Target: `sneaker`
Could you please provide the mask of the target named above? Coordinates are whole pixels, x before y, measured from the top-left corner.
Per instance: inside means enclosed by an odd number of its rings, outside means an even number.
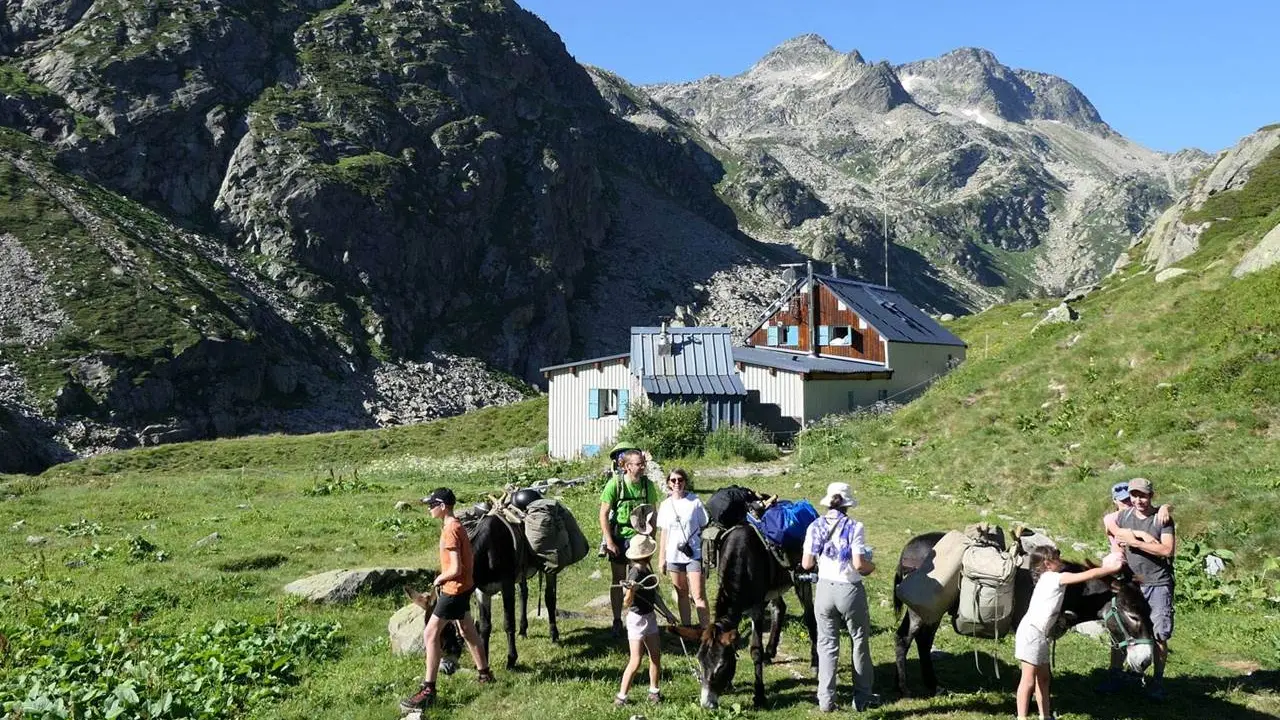
[[[613,706],[618,708],[623,707],[629,704],[629,700],[625,697],[615,695],[613,702]]]
[[[433,705],[436,694],[436,690],[433,684],[430,684],[424,681],[420,686],[419,690],[413,695],[407,698],[401,700],[399,704],[402,715],[427,708]]]
[[[477,671],[477,684],[489,684],[495,682],[496,678],[490,669],[486,668]]]
[[[647,698],[649,703],[654,704],[660,704],[662,700],[660,691],[649,691]]]

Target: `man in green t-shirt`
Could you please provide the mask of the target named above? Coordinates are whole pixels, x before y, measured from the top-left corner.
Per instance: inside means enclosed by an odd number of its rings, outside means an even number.
[[[609,480],[602,491],[599,522],[610,561],[611,579],[610,595],[614,635],[621,636],[623,629],[621,618],[623,591],[619,584],[625,577],[627,562],[625,554],[630,541],[637,533],[631,525],[632,510],[640,505],[657,503],[659,499],[658,489],[643,473],[645,462],[642,452],[635,450],[627,450],[622,457],[623,474]]]

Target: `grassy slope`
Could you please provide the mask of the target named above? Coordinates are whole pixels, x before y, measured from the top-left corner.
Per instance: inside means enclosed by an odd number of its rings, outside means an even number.
[[[1104,287],[1076,305],[1082,316],[1078,322],[1031,330],[1051,302],[1031,301],[1002,306],[956,322],[953,329],[970,343],[968,362],[922,398],[887,420],[856,421],[815,434],[806,454],[813,461],[829,457],[851,471],[876,475],[925,491],[933,490],[1027,515],[1078,534],[1092,533],[1112,482],[1142,474],[1154,480],[1160,499],[1175,503],[1182,533],[1246,552],[1246,564],[1280,552],[1280,342],[1280,267],[1235,280],[1229,274],[1241,255],[1280,220],[1280,157],[1279,153],[1261,167],[1242,191],[1215,196],[1199,215],[1234,218],[1213,224],[1200,251],[1177,266],[1190,272],[1161,284],[1136,265],[1104,282]]]

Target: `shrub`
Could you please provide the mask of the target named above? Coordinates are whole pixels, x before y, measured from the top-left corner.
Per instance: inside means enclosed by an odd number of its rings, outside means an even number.
[[[746,425],[734,427],[723,425],[707,435],[704,444],[705,455],[718,460],[727,460],[738,458],[751,462],[774,460],[779,454],[777,446],[773,444],[768,434],[761,427]]]
[[[619,439],[645,449],[657,458],[664,459],[701,454],[706,436],[704,416],[704,404],[700,402],[690,403],[669,402],[660,404],[634,403],[629,405],[627,422],[619,434]]]

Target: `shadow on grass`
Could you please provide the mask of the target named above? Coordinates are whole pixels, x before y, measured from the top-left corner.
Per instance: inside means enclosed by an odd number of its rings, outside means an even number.
[[[1275,671],[1261,671],[1238,677],[1204,676],[1170,676],[1165,678],[1166,700],[1157,703],[1146,695],[1139,677],[1127,674],[1123,688],[1116,693],[1100,694],[1095,689],[1108,677],[1105,668],[1100,667],[1088,672],[1054,672],[1052,691],[1054,713],[1081,714],[1099,720],[1171,720],[1183,718],[1231,718],[1235,720],[1274,720],[1275,716],[1226,701],[1219,695],[1232,689],[1251,691],[1276,687],[1280,674]],[[935,698],[912,698],[888,703],[872,716],[879,718],[905,718],[923,713],[936,714],[967,712],[1007,716],[1015,713],[1014,695],[1020,673],[1018,666],[979,652],[977,668],[972,654],[940,655],[933,659],[942,686]],[[895,687],[895,671],[892,661],[876,666],[876,687],[883,690]],[[920,693],[918,661],[910,660],[908,664],[909,688]],[[840,688],[847,693],[851,677],[847,662],[841,669]],[[994,702],[986,693],[1005,692],[1006,698]],[[886,700],[893,696],[882,692]]]

